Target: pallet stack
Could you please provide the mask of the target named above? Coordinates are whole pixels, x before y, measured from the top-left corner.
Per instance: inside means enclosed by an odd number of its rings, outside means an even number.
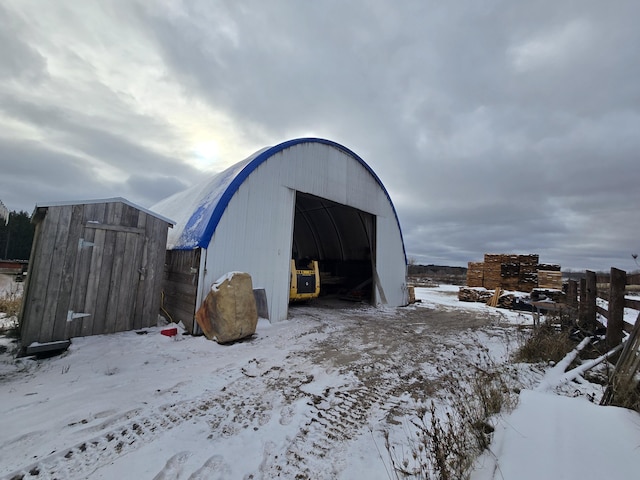
[[[519,255],[519,285],[517,290],[525,292],[531,292],[532,289],[537,287],[538,283],[538,273],[539,255],[535,254],[528,255]]]
[[[483,287],[491,291],[499,287],[506,290],[514,290],[526,292],[531,292],[535,287],[562,289],[562,277],[559,265],[545,264],[539,264],[539,256],[535,254],[526,255],[504,254],[484,254],[484,262],[468,262],[467,287]]]
[[[500,287],[507,290],[518,290],[519,284],[519,255],[501,255],[502,259],[501,268],[501,280]]]
[[[468,262],[467,277],[467,287],[484,287],[484,262]]]
[[[562,278],[561,269],[560,265],[552,264],[539,264],[538,269],[538,288],[551,289],[562,289]]]
[[[496,254],[485,254],[484,259],[484,288],[489,289],[494,289],[501,286],[502,278],[502,255]]]

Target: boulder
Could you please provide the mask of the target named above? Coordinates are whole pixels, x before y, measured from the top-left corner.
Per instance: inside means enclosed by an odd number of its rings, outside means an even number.
[[[256,329],[258,318],[256,303],[253,291],[251,276],[247,273],[237,272],[232,272],[215,281],[203,303],[196,313],[196,320],[206,337],[219,343],[226,343],[241,339],[254,334]]]

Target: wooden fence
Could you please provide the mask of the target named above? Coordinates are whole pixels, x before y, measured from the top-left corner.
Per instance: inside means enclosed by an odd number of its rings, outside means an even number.
[[[626,298],[626,293],[629,286],[640,285],[640,274],[629,275],[624,271],[612,267],[610,275],[598,274],[592,271],[586,271],[585,277],[578,282],[574,280],[568,281],[567,294],[567,303],[569,310],[577,316],[578,324],[588,330],[593,331],[598,324],[597,319],[598,313],[607,319],[607,344],[610,349],[621,343],[623,336],[623,331],[631,332],[633,325],[624,321],[624,308],[629,308],[640,311],[640,296],[638,300]],[[608,308],[606,309],[597,304],[598,297],[608,302]]]
[[[630,335],[618,359],[601,403],[605,405],[617,405],[636,409],[640,407],[636,374],[640,368],[640,313],[634,325],[624,321],[624,308],[640,311],[640,299],[625,298],[629,286],[640,285],[640,274],[628,274],[624,271],[612,267],[609,275],[599,275],[591,271],[587,271],[584,279],[579,282],[570,279],[567,290],[567,303],[570,311],[577,315],[578,325],[589,331],[596,331],[598,313],[607,319],[606,340],[607,348],[612,350],[622,343],[625,330]],[[609,303],[606,309],[598,305],[597,298],[605,299]]]

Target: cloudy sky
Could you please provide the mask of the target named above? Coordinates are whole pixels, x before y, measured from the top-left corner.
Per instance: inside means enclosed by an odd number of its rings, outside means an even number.
[[[146,207],[208,175],[212,175],[263,147],[306,135],[335,140],[359,154],[382,179],[398,211],[408,256],[416,262],[466,266],[468,261],[481,261],[484,253],[539,253],[541,261],[575,269],[638,269],[631,255],[640,251],[640,3],[636,0],[535,0],[472,0],[455,2],[430,0],[297,1],[293,0],[163,1],[136,0],[74,1],[3,0],[0,7],[0,198],[9,209],[31,211],[37,202],[121,196]]]

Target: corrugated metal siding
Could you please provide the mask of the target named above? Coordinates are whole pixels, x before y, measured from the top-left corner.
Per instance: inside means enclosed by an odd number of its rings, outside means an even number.
[[[246,179],[232,199],[221,219],[208,249],[205,282],[201,287],[205,292],[215,280],[229,271],[246,271],[252,275],[254,288],[265,288],[269,302],[270,320],[275,321],[286,319],[288,303],[289,271],[296,190],[348,205],[377,216],[376,258],[378,271],[389,305],[401,305],[406,303],[404,249],[392,205],[377,181],[365,167],[342,151],[322,143],[301,143],[278,153],[262,164]]]

